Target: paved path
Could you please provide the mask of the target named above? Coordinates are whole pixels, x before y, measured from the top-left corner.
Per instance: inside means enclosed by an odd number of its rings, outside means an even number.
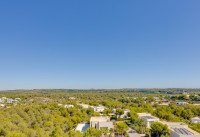
[[[129,131],[128,129],[127,132],[129,136],[130,137],[141,137],[140,134],[139,134],[134,130],[130,128],[129,127]]]

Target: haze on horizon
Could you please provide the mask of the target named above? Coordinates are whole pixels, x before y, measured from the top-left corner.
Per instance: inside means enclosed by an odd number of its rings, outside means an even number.
[[[200,88],[200,25],[200,13],[200,0],[186,1],[188,0],[174,1],[133,1],[129,0],[125,1],[113,0],[91,1],[93,0],[83,1],[79,0],[75,1],[67,1],[63,0],[57,1],[48,0],[38,1],[30,1],[22,0],[16,1],[13,0],[9,1],[0,1],[0,14],[1,18],[0,25],[0,90],[21,89],[100,89],[137,88]]]

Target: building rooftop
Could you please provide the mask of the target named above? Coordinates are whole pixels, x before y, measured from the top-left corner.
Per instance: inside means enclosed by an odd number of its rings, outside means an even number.
[[[187,129],[185,128],[172,128],[176,133],[186,135],[194,135],[194,133],[193,133]]]
[[[139,117],[146,116],[151,116],[151,114],[149,113],[137,113]]]
[[[163,121],[160,123],[168,125],[170,127],[188,127],[188,125],[184,123],[180,122],[169,122]]]
[[[188,129],[188,125],[184,123],[180,122],[168,122],[162,121],[161,123],[168,125],[169,129],[174,132],[180,135],[198,135],[199,137],[200,134],[193,130],[189,128]]]
[[[94,121],[103,122],[109,122],[110,120],[110,118],[105,116],[99,116],[97,117],[91,117],[90,121]]]

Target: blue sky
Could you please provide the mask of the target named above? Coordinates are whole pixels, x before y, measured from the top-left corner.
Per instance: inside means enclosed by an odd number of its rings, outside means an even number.
[[[0,1],[0,89],[21,89],[44,88],[146,88],[200,88],[200,0],[170,0],[166,1],[156,0],[152,1],[130,0],[123,1],[119,0],[61,0],[57,1],[53,0],[18,0]]]

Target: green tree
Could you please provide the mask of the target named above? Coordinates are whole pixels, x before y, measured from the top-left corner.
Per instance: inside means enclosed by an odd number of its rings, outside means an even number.
[[[84,137],[100,137],[102,135],[101,131],[95,128],[91,127],[92,128],[87,128],[84,133]]]
[[[124,114],[124,110],[120,109],[116,109],[116,115],[119,117]]]
[[[132,111],[127,115],[129,115],[131,122],[134,123],[138,121],[138,114],[136,112]]]
[[[123,122],[118,122],[120,123],[116,124],[115,128],[116,132],[121,133],[121,136],[123,136],[123,134],[127,129],[128,131],[128,125],[127,124]]]
[[[60,127],[56,127],[52,132],[52,137],[63,137],[65,135],[66,136],[63,131]]]
[[[12,131],[12,132],[5,136],[6,137],[27,137],[25,134],[19,131]]]
[[[68,135],[70,136],[68,137],[82,137],[84,135],[79,131],[70,131]]]
[[[151,132],[157,136],[159,136],[163,133],[165,135],[169,134],[169,131],[168,126],[163,124],[159,122],[156,122],[152,123],[150,127],[151,127]]]

